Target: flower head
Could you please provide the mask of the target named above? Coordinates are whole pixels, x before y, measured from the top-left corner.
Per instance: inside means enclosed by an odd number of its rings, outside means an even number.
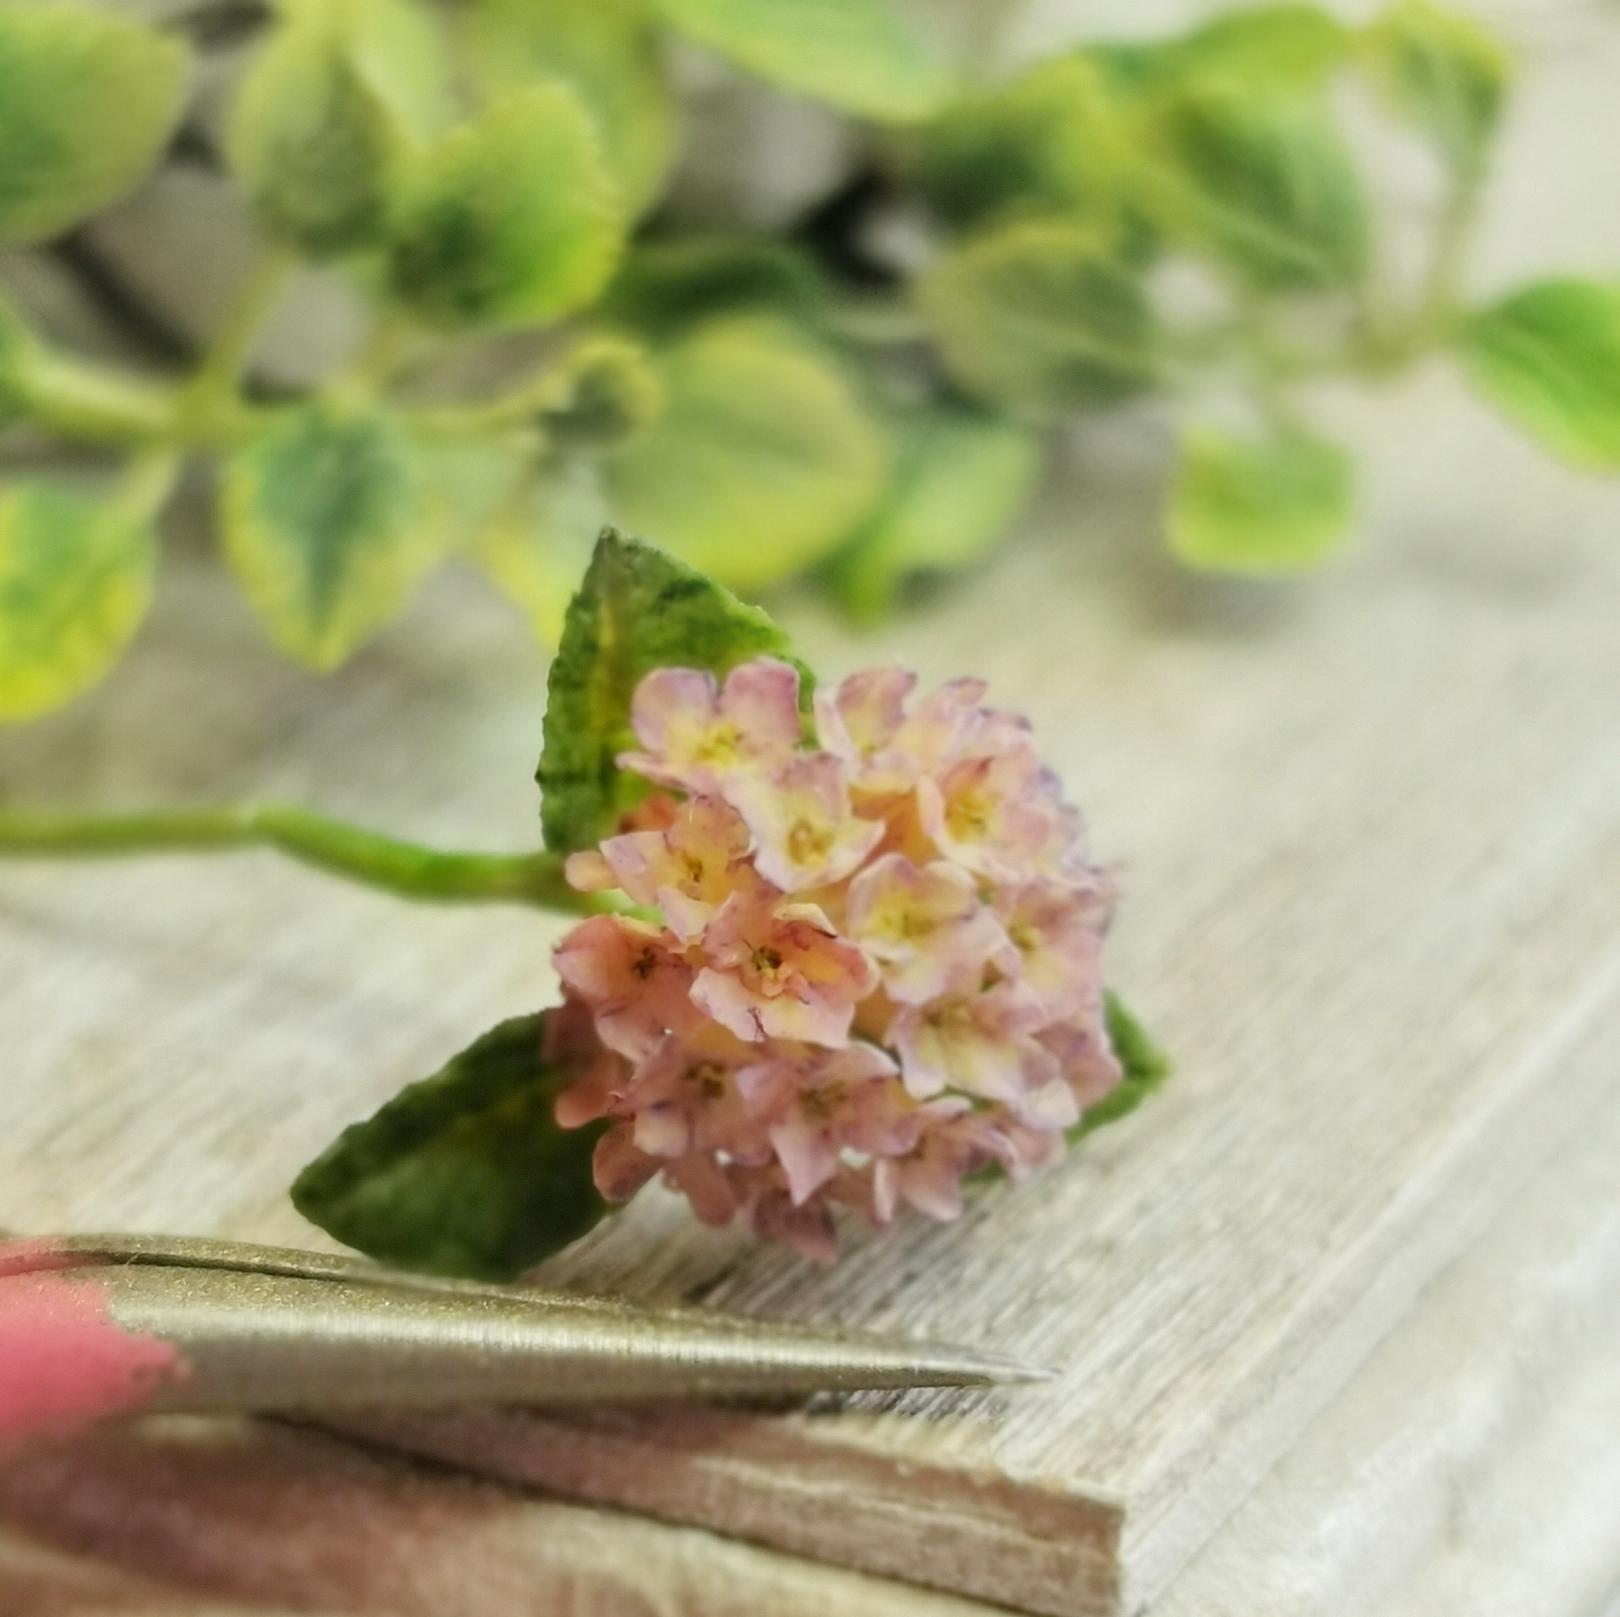
[[[555,1019],[557,1054],[578,1074],[557,1105],[563,1126],[606,1119],[594,1166],[602,1195],[621,1200],[660,1173],[711,1223],[742,1216],[757,1231],[823,1260],[835,1254],[837,1206],[884,1224],[908,1206],[936,1219],[956,1216],[964,1179],[991,1165],[1021,1175],[1061,1153],[1065,1131],[1121,1077],[1101,1013],[1100,953],[1112,892],[1084,855],[1079,818],[1038,756],[1025,721],[986,706],[983,682],[962,679],[918,697],[913,676],[895,667],[857,673],[815,699],[817,745],[802,739],[797,672],[767,657],[733,669],[723,683],[693,669],[661,668],[640,682],[631,712],[639,747],[619,762],[661,788],[619,833],[568,861],[568,879],[583,890],[617,890],[658,920],[598,916],[573,929],[556,951],[568,999]]]

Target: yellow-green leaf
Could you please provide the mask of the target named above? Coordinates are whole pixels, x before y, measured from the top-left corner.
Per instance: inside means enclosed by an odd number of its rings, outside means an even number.
[[[589,566],[567,611],[563,633],[549,676],[542,753],[537,778],[542,790],[542,822],[547,848],[561,854],[594,845],[612,829],[620,812],[644,796],[648,783],[619,769],[618,755],[635,743],[629,719],[634,691],[646,672],[675,665],[722,675],[739,663],[764,654],[793,661],[787,636],[761,609],[741,602],[715,582],[655,547],[606,529],[600,536]],[[808,703],[811,680],[801,665],[801,699]]]
[[[1353,518],[1352,474],[1348,457],[1337,447],[1295,432],[1258,439],[1237,439],[1208,430],[1187,433],[1171,497],[1167,528],[1172,549],[1185,562],[1200,569],[1251,574],[1274,574],[1306,569],[1318,563],[1343,539]]]
[[[675,28],[766,79],[878,120],[909,121],[927,117],[941,106],[953,89],[950,72],[921,36],[906,26],[892,0],[651,0],[656,11]]]
[[[965,388],[997,403],[1023,411],[1050,413],[1123,395],[1150,382],[1157,372],[1156,321],[1139,279],[1100,248],[1095,234],[1085,227],[1059,221],[1022,221],[980,235],[944,257],[921,284],[920,299],[948,369]]]
[[[869,621],[888,609],[909,574],[967,568],[1004,534],[1030,496],[1041,460],[1035,435],[1019,424],[965,404],[942,402],[914,409],[893,423],[898,449],[889,488],[874,511],[829,564],[829,580],[842,603],[858,620]]]
[[[411,444],[391,418],[374,414],[342,414],[314,404],[288,413],[232,458],[225,469],[221,517],[224,548],[249,598],[262,615],[276,644],[294,658],[316,669],[334,668],[402,607],[415,585],[444,549],[444,526],[435,518]]]
[[[834,549],[877,496],[885,466],[881,439],[835,359],[817,345],[772,320],[740,319],[704,324],[658,353],[656,361],[666,407],[654,425],[603,461],[604,487],[617,521],[736,588],[753,591],[817,563]]]
[[[630,0],[475,0],[463,16],[469,70],[484,93],[500,96],[540,80],[558,79],[576,93],[592,118],[629,207],[639,212],[658,194],[675,155],[678,108],[668,74],[644,8]]]
[[[1158,124],[1159,150],[1169,167],[1156,189],[1163,227],[1204,247],[1263,290],[1327,288],[1354,282],[1365,270],[1370,254],[1369,215],[1361,184],[1346,147],[1326,110],[1316,102],[1268,95],[1230,84],[1196,86],[1168,100]]]
[[[1559,456],[1582,468],[1620,470],[1620,285],[1567,278],[1532,284],[1472,317],[1460,333],[1460,348],[1476,385],[1510,418]]]
[[[381,239],[399,172],[413,143],[425,137],[442,116],[445,90],[438,78],[443,49],[429,16],[402,0],[309,0],[285,7],[271,36],[252,61],[238,94],[226,143],[232,166],[267,228],[313,255],[324,256],[365,246]]]
[[[540,85],[494,103],[429,154],[405,185],[391,247],[391,279],[397,293],[423,317],[448,325],[519,325],[546,322],[589,303],[609,280],[622,245],[627,219],[591,119],[575,95],[560,84]]]
[[[155,539],[149,527],[87,497],[43,484],[24,484],[0,493],[0,720],[27,719],[64,704],[100,680],[125,649],[148,609],[156,554]]]
[[[1117,227],[1131,163],[1130,137],[1097,64],[1082,55],[1042,62],[998,90],[963,98],[917,136],[915,176],[925,196],[946,219],[962,226],[1012,212],[1075,214],[1111,230]]]
[[[1221,78],[1272,89],[1313,86],[1347,59],[1354,38],[1344,24],[1315,5],[1284,3],[1248,6],[1226,12],[1180,36],[1144,44],[1093,47],[1093,53],[1117,81],[1134,90],[1155,90],[1193,78]]]
[[[1392,106],[1428,131],[1454,166],[1467,172],[1478,164],[1499,121],[1511,76],[1512,62],[1506,46],[1474,18],[1426,0],[1398,0],[1367,33],[1369,63]]]
[[[123,18],[75,4],[14,3],[0,7],[0,243],[47,240],[107,206],[136,183],[156,161],[179,119],[188,76],[189,54],[179,40]]]

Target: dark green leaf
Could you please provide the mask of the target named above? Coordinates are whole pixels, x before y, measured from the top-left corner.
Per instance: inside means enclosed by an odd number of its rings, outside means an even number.
[[[1137,1019],[1117,995],[1109,990],[1105,1002],[1106,1024],[1110,1042],[1124,1069],[1124,1075],[1119,1085],[1100,1101],[1086,1109],[1080,1122],[1071,1133],[1071,1139],[1078,1139],[1129,1114],[1161,1087],[1174,1070],[1168,1058],[1153,1042]]]
[[[348,1128],[295,1182],[291,1199],[302,1214],[339,1241],[382,1261],[408,1270],[497,1281],[508,1281],[587,1232],[608,1210],[592,1184],[592,1156],[600,1127],[563,1130],[554,1121],[553,1102],[572,1074],[543,1060],[546,1012],[504,1021],[462,1052],[435,1075],[408,1088],[367,1121]]]
[[[762,610],[746,605],[711,580],[651,546],[607,530],[601,536],[585,578],[567,613],[561,641],[549,675],[543,751],[537,776],[542,790],[542,821],[547,847],[560,854],[595,845],[639,794],[639,785],[618,770],[617,755],[635,744],[628,718],[634,689],[647,671],[666,666],[696,668],[722,675],[737,664],[765,654],[792,660],[787,637]]]
[[[949,73],[920,37],[904,24],[893,0],[652,0],[653,7],[670,25],[766,79],[874,118],[901,121],[923,118],[938,108],[952,89]]]
[[[79,6],[14,3],[0,7],[0,243],[47,240],[102,209],[132,187],[156,161],[179,119],[190,61],[183,43],[129,20]]]
[[[1475,315],[1460,332],[1460,348],[1476,385],[1509,417],[1556,454],[1579,466],[1596,470],[1620,470],[1620,286],[1568,278],[1533,284]]]
[[[1511,59],[1505,46],[1475,19],[1424,0],[1398,0],[1368,33],[1369,62],[1393,107],[1428,131],[1454,166],[1465,171],[1475,170],[1498,124],[1511,73]]]
[[[290,655],[317,669],[332,669],[400,609],[423,573],[444,552],[446,527],[432,507],[411,444],[391,417],[379,414],[347,414],[316,404],[290,411],[227,462],[220,518],[224,547],[250,599],[264,617],[275,642]]]
[[[709,322],[655,353],[655,367],[666,405],[649,428],[601,461],[604,488],[616,523],[649,536],[683,560],[739,589],[757,590],[818,563],[831,553],[878,497],[884,470],[883,441],[836,356],[781,321],[740,318]]]
[[[1192,88],[1167,102],[1157,126],[1168,171],[1157,189],[1162,228],[1204,247],[1262,290],[1327,289],[1356,281],[1366,269],[1370,253],[1369,214],[1358,176],[1343,142],[1327,113],[1315,103],[1274,97],[1225,84]]]
[[[425,159],[403,188],[389,265],[395,290],[419,315],[446,325],[517,325],[546,322],[589,303],[608,281],[621,249],[627,218],[591,119],[575,95],[558,82],[506,97],[454,132]]]
[[[1184,562],[1203,569],[1260,575],[1313,567],[1343,539],[1353,517],[1352,476],[1349,458],[1337,447],[1295,432],[1262,439],[1236,439],[1205,430],[1187,434],[1171,498],[1168,525],[1171,547]]]
[[[761,238],[713,236],[652,243],[632,250],[594,312],[597,318],[629,325],[648,337],[670,339],[714,317],[766,313],[813,328],[822,320],[830,294],[815,260],[802,250],[781,242]]]
[[[1001,227],[975,238],[941,260],[921,285],[920,299],[950,372],[966,389],[1011,408],[1050,413],[1130,393],[1151,381],[1157,372],[1156,320],[1139,279],[1103,252],[1093,231],[1064,222],[1026,221]]]
[[[909,574],[967,568],[1004,534],[1029,497],[1040,465],[1039,445],[1030,431],[1019,424],[965,404],[942,402],[908,412],[893,423],[899,447],[888,491],[848,543],[829,563],[829,580],[844,606],[860,621],[870,621],[888,609]]]
[[[933,206],[953,224],[970,225],[1013,212],[1075,215],[1111,234],[1122,222],[1122,191],[1128,184],[1131,160],[1130,137],[1096,63],[1081,55],[1041,63],[999,90],[963,98],[918,135],[914,166],[917,183]]]
[[[98,681],[127,646],[148,608],[156,556],[155,537],[147,526],[85,496],[42,484],[23,484],[0,494],[0,720],[27,719],[62,705]]]

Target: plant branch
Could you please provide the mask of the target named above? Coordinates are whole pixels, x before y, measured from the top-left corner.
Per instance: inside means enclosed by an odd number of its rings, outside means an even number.
[[[575,914],[619,907],[599,896],[577,893],[565,883],[562,856],[553,853],[503,854],[444,851],[402,841],[293,806],[240,804],[140,812],[120,815],[39,814],[0,812],[0,857],[94,858],[172,852],[207,852],[269,847],[329,873],[412,900],[463,903],[519,903]]]

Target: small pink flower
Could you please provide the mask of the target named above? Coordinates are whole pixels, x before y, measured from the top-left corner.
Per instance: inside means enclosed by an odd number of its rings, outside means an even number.
[[[846,926],[851,936],[878,962],[885,991],[893,1000],[919,1004],[952,990],[977,987],[992,955],[1007,948],[1007,937],[1000,921],[980,900],[973,878],[951,863],[936,860],[920,867],[897,852],[877,858],[852,881],[847,895]]]
[[[1050,1025],[1038,1034],[1039,1041],[1058,1059],[1063,1079],[1082,1108],[1091,1106],[1111,1092],[1123,1079],[1123,1068],[1111,1044],[1099,1007],[1088,1014]]]
[[[798,706],[799,673],[787,663],[761,657],[732,669],[722,688],[711,674],[682,668],[655,669],[640,681],[633,696],[631,723],[642,750],[621,754],[619,765],[657,783],[699,793],[716,793],[737,771],[772,766],[786,758],[800,742],[801,722]]]
[[[739,1069],[756,1058],[758,1052],[711,1023],[692,1037],[669,1036],[636,1070],[623,1104],[633,1115],[633,1139],[638,1149],[664,1160],[721,1152],[738,1161],[767,1162],[771,1154],[767,1131],[748,1108],[739,1084]]]
[[[814,707],[820,744],[845,764],[855,789],[878,795],[902,792],[910,788],[915,775],[911,760],[895,745],[906,719],[906,700],[916,685],[916,676],[896,666],[867,670],[850,675],[832,693],[824,688],[816,692]]]
[[[882,824],[853,815],[841,763],[828,753],[808,753],[795,756],[765,775],[758,773],[736,777],[727,788],[730,801],[741,813],[756,842],[755,865],[761,874],[785,893],[842,882],[862,864],[885,832]]]
[[[822,1196],[801,1205],[794,1202],[785,1172],[778,1164],[763,1168],[732,1169],[729,1176],[741,1210],[755,1234],[762,1239],[781,1241],[815,1263],[831,1265],[838,1257],[838,1238],[830,1202]]]
[[[601,1040],[613,1050],[636,1061],[652,1053],[669,1032],[693,1033],[704,1020],[692,1003],[693,972],[678,952],[678,940],[666,931],[624,917],[603,915],[589,919],[572,930],[555,951],[554,962],[565,987],[591,1008]]]
[[[569,1073],[569,1081],[556,1100],[554,1111],[558,1124],[565,1129],[576,1128],[608,1115],[628,1087],[630,1068],[621,1056],[603,1045],[597,1033],[593,1011],[584,1001],[570,996],[547,1016],[541,1057],[548,1066]]]
[[[635,831],[607,839],[599,850],[571,856],[566,870],[571,884],[589,890],[618,886],[637,904],[659,908],[669,928],[685,943],[695,939],[738,885],[733,866],[749,851],[749,829],[735,811],[718,798],[698,796],[682,805],[666,830]]]
[[[635,1145],[633,1123],[621,1122],[604,1134],[593,1152],[593,1179],[599,1194],[608,1202],[625,1203],[660,1172],[671,1187],[685,1195],[697,1216],[706,1223],[723,1226],[736,1215],[739,1205],[724,1167],[707,1155],[695,1155],[671,1161],[648,1154]]]
[[[902,1006],[888,1033],[900,1056],[906,1088],[924,1100],[948,1090],[1016,1105],[1043,1088],[1058,1074],[1058,1060],[1032,1037],[1047,1021],[1038,1001],[1017,983],[1003,981],[986,990],[950,995],[923,1005]]]
[[[836,1175],[846,1149],[869,1157],[895,1154],[912,1148],[921,1126],[921,1109],[897,1080],[897,1068],[891,1057],[871,1044],[853,1043],[845,1050],[813,1052],[805,1059],[777,1058],[755,1063],[738,1073],[738,1086],[753,1113],[768,1120],[770,1144],[784,1170],[794,1204],[803,1204]]]
[[[996,962],[1008,975],[1014,975],[1038,999],[1050,1019],[1076,1013],[1096,998],[1103,930],[1108,917],[1109,901],[1100,885],[1080,886],[1039,879],[996,895],[995,906],[1004,923],[1007,942]]]
[[[1040,793],[1043,773],[1033,750],[1021,746],[1015,750],[966,758],[949,766],[939,778],[925,778],[918,785],[918,812],[922,825],[942,852],[975,874],[997,882],[1018,883],[1029,879],[1035,872],[1037,860],[1052,841],[1056,812]]]
[[[890,1223],[903,1202],[925,1215],[943,1222],[955,1220],[962,1211],[962,1180],[998,1162],[1007,1165],[1013,1156],[1010,1141],[988,1116],[967,1110],[962,1103],[948,1100],[930,1103],[928,1121],[915,1146],[908,1153],[875,1161],[872,1172],[874,1215],[880,1223]]]
[[[858,947],[839,935],[823,911],[810,904],[777,904],[768,890],[762,894],[742,892],[728,901],[705,932],[702,945],[706,963],[698,973],[692,996],[700,1007],[739,1038],[755,1043],[767,1038],[797,1039],[830,1047],[846,1045],[855,1006],[876,986],[877,971]]]

